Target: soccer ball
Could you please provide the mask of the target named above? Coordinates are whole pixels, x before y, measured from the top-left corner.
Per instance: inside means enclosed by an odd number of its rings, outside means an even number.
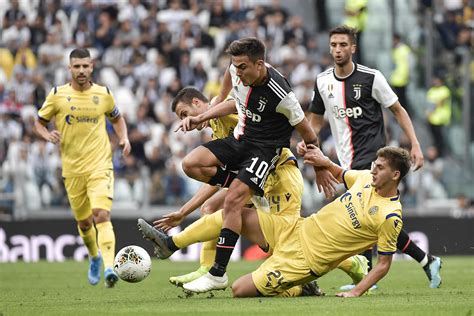
[[[151,270],[151,259],[149,255],[146,250],[138,246],[134,245],[130,245],[123,248],[119,251],[115,257],[114,264],[114,269],[121,279],[127,282],[134,283],[139,282],[145,279],[149,274]]]

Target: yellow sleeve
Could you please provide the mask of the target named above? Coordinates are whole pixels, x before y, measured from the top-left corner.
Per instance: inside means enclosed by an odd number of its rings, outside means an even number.
[[[342,178],[346,189],[347,189],[351,188],[359,177],[361,177],[365,175],[367,175],[367,170],[344,170]]]
[[[391,213],[386,216],[386,219],[382,225],[379,232],[377,246],[379,255],[391,255],[395,253],[397,249],[397,241],[398,237],[403,225],[403,222],[399,214],[395,213]]]
[[[115,104],[115,100],[112,94],[109,90],[110,89],[106,88],[108,93],[107,98],[108,102],[107,103],[106,116],[110,119],[108,120],[113,120],[119,116],[120,114],[120,112],[118,108]]]
[[[38,112],[38,117],[42,120],[46,122],[48,122],[53,118],[57,111],[55,105],[54,101],[55,95],[57,91],[57,87],[54,87],[50,92],[46,98],[42,106]]]

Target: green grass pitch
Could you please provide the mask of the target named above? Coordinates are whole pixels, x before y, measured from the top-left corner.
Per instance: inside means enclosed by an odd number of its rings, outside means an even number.
[[[188,272],[197,267],[197,263],[179,263],[167,261],[154,261],[151,275],[141,283],[131,284],[120,281],[114,289],[106,289],[102,282],[96,286],[90,286],[87,281],[87,263],[69,261],[62,263],[0,263],[0,315],[98,315],[111,314],[136,315],[254,315],[350,315],[472,315],[474,308],[474,257],[444,257],[442,273],[443,283],[441,289],[429,289],[427,279],[420,266],[413,261],[394,261],[388,275],[379,284],[380,288],[373,295],[350,299],[334,298],[338,286],[348,283],[348,277],[340,271],[333,271],[319,280],[319,284],[327,294],[327,297],[232,299],[230,290],[215,292],[213,299],[204,294],[186,298],[179,298],[184,295],[181,290],[168,283],[169,276]],[[259,262],[231,262],[228,275],[233,282],[239,275],[249,272],[258,266]]]

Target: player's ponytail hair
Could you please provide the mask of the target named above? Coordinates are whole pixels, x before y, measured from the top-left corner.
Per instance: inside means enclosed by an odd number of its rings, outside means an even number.
[[[266,51],[265,44],[260,40],[256,38],[249,37],[233,41],[229,46],[225,52],[233,56],[239,56],[243,55],[248,56],[251,61],[255,63],[256,61],[261,60],[265,61],[265,55]]]
[[[402,148],[396,147],[389,146],[381,148],[377,152],[377,157],[381,157],[386,159],[389,163],[390,167],[394,170],[398,170],[400,172],[400,176],[399,181],[404,178],[409,171],[411,166],[411,159],[410,155],[408,151]]]

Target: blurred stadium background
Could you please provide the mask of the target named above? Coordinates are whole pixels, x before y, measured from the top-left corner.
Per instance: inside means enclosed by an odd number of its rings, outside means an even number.
[[[332,64],[328,46],[328,30],[335,25],[348,23],[361,29],[359,62],[380,69],[397,91],[405,90],[407,101],[403,103],[409,111],[425,155],[425,165],[422,170],[411,174],[403,184],[402,197],[407,228],[413,239],[435,254],[473,254],[474,205],[473,160],[474,149],[473,70],[474,17],[472,0],[353,0],[308,0],[286,1],[257,0],[24,0],[16,1],[0,0],[0,262],[21,260],[34,261],[43,258],[54,261],[72,257],[82,260],[86,254],[79,237],[72,235],[76,231],[61,178],[61,163],[57,146],[39,140],[32,131],[36,113],[52,86],[68,82],[68,54],[75,46],[91,49],[95,64],[94,81],[109,87],[127,121],[132,148],[132,156],[123,159],[110,126],[116,181],[112,216],[118,241],[117,250],[125,244],[140,243],[133,221],[138,217],[152,219],[178,208],[194,194],[200,184],[186,177],[181,168],[181,160],[189,151],[210,138],[207,132],[173,133],[177,121],[170,109],[171,98],[184,86],[193,85],[210,97],[218,94],[221,77],[230,59],[222,51],[233,40],[246,36],[255,36],[265,40],[268,48],[268,60],[289,79],[304,109],[310,104],[316,75]],[[448,114],[441,125],[430,122],[427,113],[434,107],[428,96],[434,87],[433,78],[441,78],[441,86],[449,91]],[[302,210],[306,216],[326,203],[314,184],[314,173],[300,162],[306,183]],[[386,115],[388,144],[406,146],[407,140],[391,115]],[[322,148],[336,160],[333,141],[328,126],[321,132]],[[392,40],[395,34],[400,34],[405,53],[398,51]],[[177,255],[176,259],[196,259],[197,250]],[[396,72],[397,66],[408,66],[409,78]]]

